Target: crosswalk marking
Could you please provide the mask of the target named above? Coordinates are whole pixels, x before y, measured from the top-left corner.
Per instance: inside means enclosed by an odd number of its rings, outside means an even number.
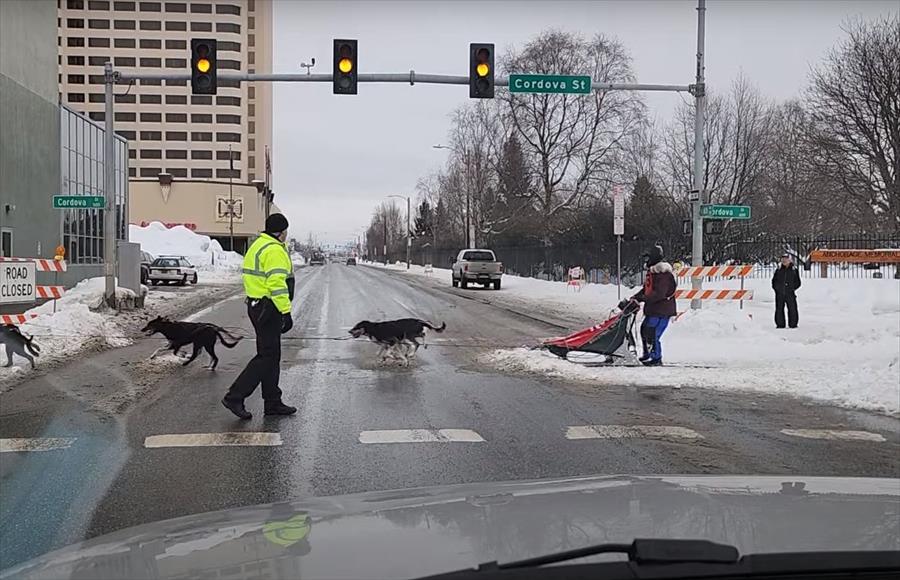
[[[848,441],[883,442],[887,440],[881,434],[864,431],[850,430],[816,429],[782,429],[781,433],[791,436],[809,439],[835,440]]]
[[[464,442],[468,443],[485,441],[477,432],[467,429],[400,429],[398,430],[374,430],[361,432],[359,436],[359,442],[365,444],[400,443],[446,442]]]
[[[685,439],[690,440],[703,439],[702,435],[691,429],[683,427],[673,426],[631,425],[586,425],[582,426],[567,426],[566,438],[571,440],[590,439],[630,439],[635,438],[658,439]]]
[[[203,433],[155,435],[146,437],[144,443],[144,448],[195,447],[228,446],[282,446],[281,434],[271,432],[227,432],[225,433]]]
[[[0,438],[0,453],[7,452],[21,452],[44,451],[63,449],[67,449],[75,442],[76,438]]]

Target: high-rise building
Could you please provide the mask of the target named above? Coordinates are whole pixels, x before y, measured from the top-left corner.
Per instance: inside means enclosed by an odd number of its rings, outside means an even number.
[[[190,38],[215,38],[218,42],[218,68],[219,72],[271,73],[272,61],[272,0],[115,1],[111,0],[58,0],[59,85],[60,101],[96,120],[104,121],[103,64],[111,58],[117,71],[127,72],[160,73],[167,72],[190,73]],[[272,140],[272,83],[240,83],[219,78],[217,96],[191,96],[190,81],[140,81],[131,86],[118,84],[115,89],[115,131],[130,141],[130,178],[157,178],[159,174],[169,174],[176,180],[228,180],[243,183],[265,179],[266,151]],[[228,155],[233,155],[233,173]]]

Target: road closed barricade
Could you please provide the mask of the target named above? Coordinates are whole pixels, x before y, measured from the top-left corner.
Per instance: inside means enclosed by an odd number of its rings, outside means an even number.
[[[678,299],[721,300],[740,300],[741,309],[743,300],[752,300],[754,291],[744,289],[744,278],[753,271],[753,265],[723,265],[721,266],[686,266],[677,271],[678,278],[683,279],[705,278],[709,277],[728,278],[740,278],[741,288],[737,290],[731,289],[692,289],[676,290],[674,297]]]
[[[57,273],[66,271],[66,261],[59,259],[0,257],[0,306],[28,309],[39,299],[48,299],[55,300],[62,297],[65,292],[64,286],[59,285],[38,285],[36,281],[36,272],[43,272]],[[22,324],[39,315],[26,312],[0,315],[0,324]]]

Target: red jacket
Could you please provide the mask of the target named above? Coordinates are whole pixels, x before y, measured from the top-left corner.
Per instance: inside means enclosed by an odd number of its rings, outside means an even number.
[[[674,295],[677,285],[672,266],[666,262],[660,262],[650,267],[643,288],[634,297],[634,299],[645,304],[643,309],[645,317],[673,317],[677,313]]]

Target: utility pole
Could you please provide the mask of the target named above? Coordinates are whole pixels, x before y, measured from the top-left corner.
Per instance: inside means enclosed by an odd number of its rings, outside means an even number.
[[[115,307],[116,273],[116,232],[117,222],[116,217],[117,211],[115,195],[115,145],[114,122],[114,88],[115,76],[112,61],[107,61],[104,66],[105,93],[104,134],[104,190],[105,198],[104,221],[104,249],[105,299],[108,306]]]
[[[234,226],[233,228],[234,212],[233,185],[233,173],[234,169],[233,158],[233,153],[231,144],[229,144],[229,241],[230,239],[229,250],[233,252],[234,250]]]
[[[386,213],[382,216],[383,224],[383,254],[384,264],[386,265],[388,264],[387,251],[387,224]]]
[[[696,82],[692,91],[695,97],[694,141],[693,176],[694,201],[692,203],[692,266],[702,266],[704,261],[703,250],[703,220],[700,214],[700,205],[708,202],[708,193],[704,189],[704,131],[706,98],[705,97],[705,71],[704,56],[705,34],[705,0],[698,0],[698,25],[696,75]],[[698,290],[702,288],[702,278],[692,278],[692,288]],[[694,298],[691,302],[691,309],[701,309],[702,301]]]
[[[388,195],[387,197],[405,199],[407,203],[407,223],[406,246],[406,259],[407,269],[410,269],[411,234],[411,199],[409,196],[395,195]]]

